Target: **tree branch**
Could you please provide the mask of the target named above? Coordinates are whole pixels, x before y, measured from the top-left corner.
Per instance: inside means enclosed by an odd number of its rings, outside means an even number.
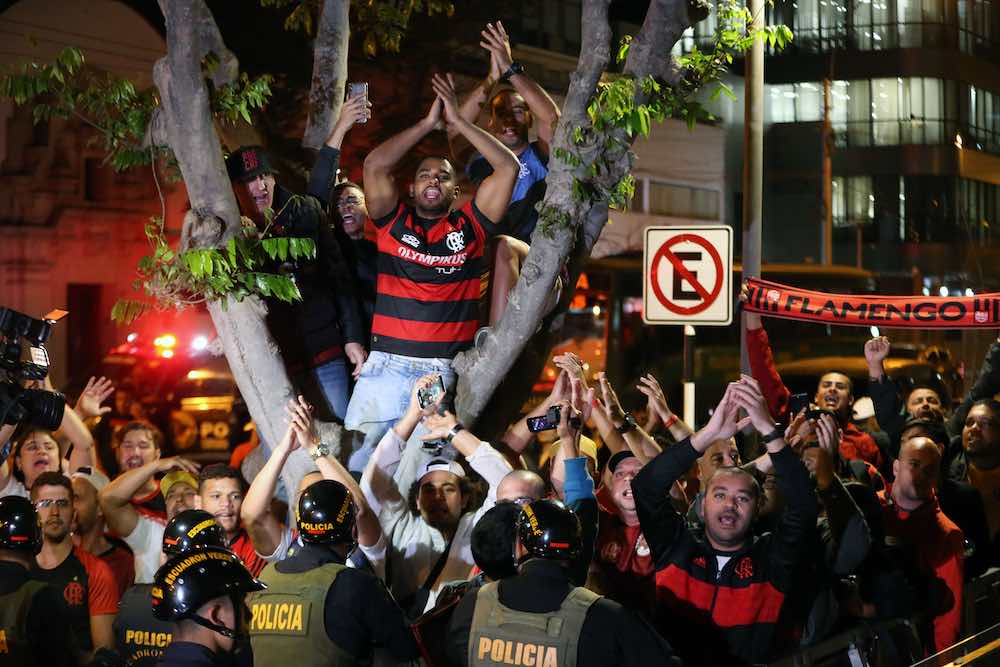
[[[344,97],[344,89],[347,76],[347,57],[350,33],[349,18],[349,0],[324,0],[315,42],[313,72],[309,100],[309,115],[302,143],[307,148],[318,149],[322,146],[332,130]]]

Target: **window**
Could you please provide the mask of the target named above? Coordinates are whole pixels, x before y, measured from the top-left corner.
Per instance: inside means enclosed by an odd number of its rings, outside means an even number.
[[[951,140],[957,128],[957,85],[954,81],[911,77],[831,82],[831,121],[840,146],[859,146],[913,144],[940,144]],[[804,83],[768,85],[766,117],[767,122],[806,122],[821,121],[823,117],[823,95],[821,82]]]
[[[872,176],[859,176],[857,177],[834,177],[832,184],[832,216],[834,226],[839,227],[870,224],[874,219],[875,211],[875,198],[873,190]]]
[[[700,189],[681,185],[671,184],[653,180],[648,181],[648,200],[649,206],[646,212],[655,215],[664,215],[705,220],[720,220],[719,192],[714,190]]]
[[[993,44],[992,17],[992,2],[988,0],[958,0],[957,6],[959,33],[959,49],[968,53],[975,53],[982,48],[988,48]]]
[[[969,116],[968,131],[970,136],[976,143],[975,147],[993,153],[1000,153],[1000,97],[995,93],[974,87],[969,85]]]

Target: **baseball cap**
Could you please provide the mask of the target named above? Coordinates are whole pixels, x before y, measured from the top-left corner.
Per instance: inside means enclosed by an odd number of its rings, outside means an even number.
[[[597,452],[597,445],[595,441],[585,436],[581,435],[579,444],[580,454],[593,460],[596,469],[598,463]],[[555,455],[560,446],[560,441],[556,440],[555,442],[549,445],[541,452],[538,465],[543,466]]]
[[[278,173],[271,164],[267,154],[262,146],[242,146],[226,157],[226,167],[230,180],[236,182],[245,182],[264,174],[274,174]]]
[[[629,458],[634,458],[635,456],[631,450],[624,449],[611,456],[607,464],[607,468],[609,472],[613,473],[621,462]]]
[[[426,475],[436,471],[440,471],[449,472],[459,477],[465,478],[465,472],[461,465],[455,461],[451,461],[443,459],[433,459],[423,466],[418,482],[423,479]]]
[[[160,481],[160,488],[162,496],[166,498],[171,487],[177,483],[182,482],[187,484],[192,487],[196,492],[199,488],[199,484],[197,478],[189,472],[182,470],[172,470],[165,475]]]
[[[98,493],[109,483],[108,477],[98,470],[89,466],[85,466],[78,469],[70,475],[70,479],[83,479],[93,486]]]

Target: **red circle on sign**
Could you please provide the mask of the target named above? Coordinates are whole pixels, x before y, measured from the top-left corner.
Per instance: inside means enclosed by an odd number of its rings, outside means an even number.
[[[652,289],[659,302],[668,310],[679,315],[692,315],[704,311],[716,300],[722,287],[723,279],[722,260],[716,249],[702,237],[691,234],[681,234],[670,239],[660,246],[652,260],[650,281]],[[673,255],[669,249],[673,246],[684,241],[691,242],[704,248],[714,264],[716,271],[715,284],[710,292],[703,287],[684,267],[680,259]],[[680,306],[670,301],[660,288],[657,279],[659,264],[662,259],[669,261],[676,271],[689,274],[684,278],[699,292],[703,300],[700,304],[688,307]]]

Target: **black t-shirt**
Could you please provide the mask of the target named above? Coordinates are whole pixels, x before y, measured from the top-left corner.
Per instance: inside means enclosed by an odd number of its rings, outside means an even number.
[[[137,584],[126,590],[121,599],[119,611],[113,625],[117,651],[128,666],[154,667],[171,641],[174,628],[174,623],[159,620],[153,616],[150,595],[152,584]]]
[[[116,585],[106,564],[90,553],[74,547],[66,558],[56,567],[48,570],[42,569],[36,565],[31,574],[35,579],[51,584],[56,590],[61,592],[69,613],[71,626],[76,644],[84,651],[89,651],[93,647],[90,629],[90,615],[114,614],[117,609],[118,598]]]
[[[47,586],[34,594],[25,622],[24,633],[37,664],[56,667],[67,667],[74,664],[75,645],[69,628],[70,624],[68,610],[58,591],[53,586]],[[15,592],[33,578],[30,572],[23,566],[12,562],[0,561],[0,596]]]
[[[167,647],[159,663],[159,667],[215,667],[230,666],[235,664],[231,656],[214,653],[204,646],[189,642],[174,642]]]

